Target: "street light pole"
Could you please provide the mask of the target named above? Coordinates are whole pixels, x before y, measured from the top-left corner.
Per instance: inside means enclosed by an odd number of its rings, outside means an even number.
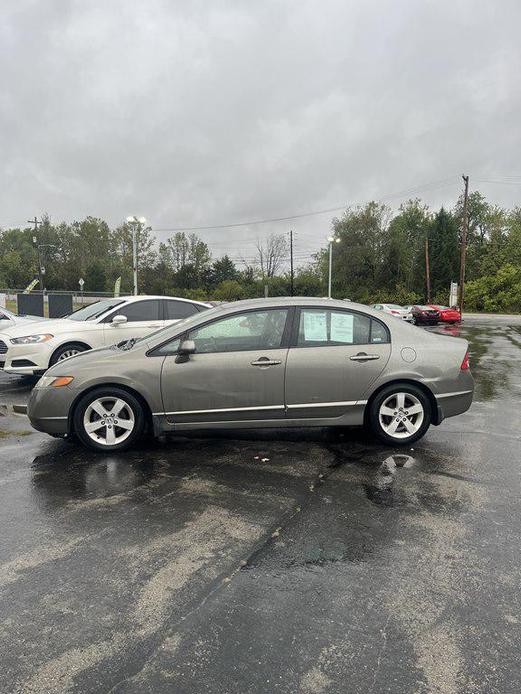
[[[40,250],[40,246],[38,243],[37,232],[38,234],[38,227],[42,222],[35,217],[31,220],[27,220],[29,224],[34,224],[34,231],[33,242],[36,247],[38,256],[38,268],[40,289],[44,292],[44,286],[42,268],[42,263]]]
[[[328,289],[328,298],[332,298],[332,261],[333,243],[337,242],[336,243],[340,242],[340,238],[334,236],[328,237],[329,245],[329,266]]]
[[[138,257],[137,236],[138,232],[141,228],[141,226],[146,224],[146,220],[144,217],[128,216],[126,222],[131,225],[132,235],[132,252],[133,258],[132,262],[133,270],[133,292],[134,296],[138,296]]]

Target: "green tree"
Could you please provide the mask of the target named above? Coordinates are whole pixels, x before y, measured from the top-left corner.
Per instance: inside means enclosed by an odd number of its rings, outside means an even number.
[[[450,281],[456,281],[459,275],[458,229],[456,221],[452,215],[442,207],[432,220],[429,236],[429,245],[431,288],[433,296],[440,292],[449,293]]]
[[[247,295],[243,286],[237,280],[227,279],[219,283],[211,295],[212,299],[219,301],[233,301],[245,298]]]
[[[333,255],[333,296],[348,297],[356,301],[369,302],[373,293],[377,289],[383,254],[384,241],[391,216],[391,210],[384,205],[376,202],[371,202],[364,206],[347,210],[342,218],[333,220],[333,234],[340,238],[340,242],[334,244]],[[326,283],[328,274],[328,248],[324,248],[317,256],[317,262]]]
[[[235,281],[239,278],[239,273],[234,263],[228,255],[224,255],[223,257],[214,261],[211,268],[210,277],[212,284],[217,285],[229,280],[231,281]]]
[[[416,294],[424,295],[425,289],[424,243],[428,235],[432,217],[428,207],[419,200],[411,200],[400,206],[399,213],[390,221],[388,233],[383,242],[382,261],[379,284],[395,297]]]
[[[90,263],[87,267],[84,278],[85,282],[85,289],[89,291],[96,291],[101,292],[106,290],[107,286],[106,268],[102,261],[97,259]]]

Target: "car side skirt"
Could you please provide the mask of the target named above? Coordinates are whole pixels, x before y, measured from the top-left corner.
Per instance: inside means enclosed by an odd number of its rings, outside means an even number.
[[[363,425],[364,421],[365,402],[351,406],[339,416],[314,416],[294,418],[290,416],[274,419],[241,419],[211,420],[193,422],[168,421],[166,414],[153,413],[154,433],[158,434],[175,431],[181,431],[211,429],[249,429],[272,428],[306,427],[355,426]]]

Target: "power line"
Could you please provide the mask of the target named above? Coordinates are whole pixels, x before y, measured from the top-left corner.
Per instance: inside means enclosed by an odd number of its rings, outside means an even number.
[[[269,223],[288,221],[341,211],[346,209],[348,205],[344,205],[297,214],[274,218],[270,218],[224,224],[188,227],[189,226],[162,228],[154,228],[153,230],[157,232],[170,232],[193,231],[216,230],[241,227]],[[442,186],[455,181],[455,175],[451,177],[400,191],[380,197],[378,201],[390,200],[396,198],[436,189],[432,187]]]
[[[346,209],[349,205],[345,204],[339,206],[281,217],[263,219],[225,224],[190,227],[186,226],[152,229],[158,232],[192,231],[215,230],[287,221],[336,212]],[[379,197],[376,201],[380,202],[423,192],[428,192],[442,188],[456,180],[456,175],[447,178],[406,189]],[[501,174],[494,178],[473,178],[478,183],[505,185],[521,185],[521,174]],[[0,229],[27,228],[26,221],[9,224],[0,224]]]
[[[513,185],[517,186],[521,185],[521,180],[503,180],[481,179],[476,179],[478,178],[474,179],[477,183],[496,184],[503,185]]]

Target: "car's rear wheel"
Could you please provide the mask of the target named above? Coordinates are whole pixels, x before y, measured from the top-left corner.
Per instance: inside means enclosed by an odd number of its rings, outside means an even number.
[[[104,387],[92,391],[83,397],[78,404],[74,413],[74,431],[82,442],[88,447],[101,451],[111,451],[129,448],[142,436],[145,426],[145,415],[142,405],[135,396],[123,389],[115,387]]]
[[[78,354],[87,350],[88,349],[85,345],[78,343],[70,343],[63,345],[54,352],[50,360],[49,366],[51,366],[70,357]]]
[[[369,423],[374,434],[383,442],[394,445],[407,445],[421,438],[429,428],[432,416],[430,400],[422,389],[410,384],[398,383],[389,386],[382,390],[371,402],[369,413]]]

